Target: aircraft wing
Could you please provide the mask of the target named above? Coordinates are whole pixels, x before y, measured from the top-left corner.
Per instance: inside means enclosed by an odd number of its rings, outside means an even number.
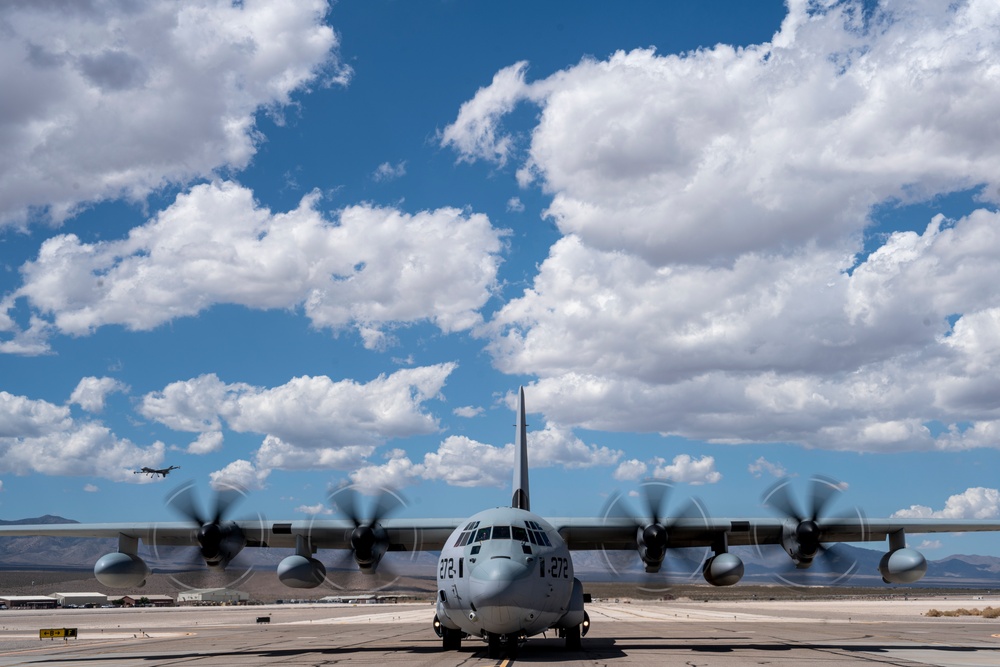
[[[147,523],[91,523],[16,525],[0,526],[0,537],[33,536],[100,538],[133,538],[152,546],[197,546],[198,527],[186,522]],[[234,522],[247,538],[247,547],[295,548],[298,537],[308,538],[317,549],[350,549],[354,523],[346,520],[311,520],[281,521],[239,520]],[[389,535],[389,551],[436,551],[441,549],[454,529],[467,519],[428,519],[400,520],[384,520],[380,523]]]
[[[185,522],[91,523],[16,525],[0,526],[0,537],[35,536],[100,538],[135,537],[147,545],[168,546],[197,546],[197,527]],[[711,547],[724,537],[729,546],[781,544],[785,529],[794,528],[794,522],[775,518],[713,518],[709,519],[679,519],[669,526],[668,548]],[[992,520],[869,519],[859,518],[818,520],[823,542],[881,542],[896,534],[941,533],[1000,531],[1000,522]],[[247,537],[247,547],[295,548],[297,537],[309,538],[317,549],[350,549],[353,522],[342,520],[306,520],[284,521],[241,520],[235,522]],[[572,550],[635,550],[639,524],[629,519],[571,518],[548,518]],[[391,551],[436,551],[441,549],[453,531],[467,519],[386,519],[380,524],[388,532]]]
[[[787,531],[795,529],[796,521],[774,518],[713,518],[709,519],[679,519],[668,526],[668,548],[698,547],[712,547],[718,545],[723,538],[728,546],[782,544]],[[894,535],[910,534],[1000,531],[1000,522],[995,520],[873,519],[856,517],[816,520],[824,542],[883,542]],[[572,550],[635,550],[636,536],[641,524],[629,519],[614,518],[610,519],[554,518],[549,520]]]
[[[920,579],[928,567],[923,555],[906,545],[906,534],[956,532],[1000,531],[1000,522],[987,520],[869,519],[859,516],[852,518],[801,520],[769,518],[683,518],[652,525],[625,518],[567,518],[547,519],[572,550],[637,550],[649,573],[658,571],[667,550],[688,547],[711,547],[716,555],[705,562],[704,577],[712,585],[732,585],[740,580],[744,570],[741,560],[727,550],[733,546],[780,545],[799,569],[810,566],[822,543],[888,541],[888,549],[879,566],[884,580],[891,583],[912,583]],[[352,549],[361,571],[373,571],[385,551],[439,551],[453,532],[468,519],[387,519],[379,522],[377,536],[368,528],[367,543],[351,544],[357,525],[351,520],[266,521],[261,519],[212,525],[216,537],[199,544],[199,527],[186,522],[14,525],[0,526],[0,537],[40,536],[118,539],[118,550],[101,558],[95,566],[95,577],[110,587],[140,586],[151,571],[137,554],[138,543],[154,546],[200,546],[207,565],[226,564],[244,547],[295,548],[295,555],[284,558],[278,570],[279,580],[292,587],[313,587],[326,576],[321,562],[310,557],[314,551],[328,549]]]

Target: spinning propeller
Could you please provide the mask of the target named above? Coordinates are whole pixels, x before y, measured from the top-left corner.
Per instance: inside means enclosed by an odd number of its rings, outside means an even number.
[[[792,496],[790,479],[782,479],[764,493],[763,503],[786,519],[782,537],[782,545],[792,560],[796,569],[803,570],[810,568],[815,560],[822,559],[826,570],[834,575],[832,583],[836,583],[852,575],[857,569],[857,561],[841,553],[835,545],[823,543],[824,523],[837,520],[827,516],[827,509],[836,496],[843,492],[843,485],[832,479],[824,476],[814,476],[810,481],[806,512],[802,512]],[[853,512],[864,523],[864,516],[856,507]],[[786,583],[797,585],[779,573],[778,578]]]
[[[177,489],[167,498],[166,504],[190,524],[198,547],[189,559],[189,565],[205,563],[211,572],[220,573],[225,569],[248,543],[247,537],[238,524],[228,518],[232,510],[246,496],[243,490],[230,485],[214,492],[213,507],[209,513],[203,513],[192,482],[188,482]],[[252,568],[251,564],[237,572],[225,577],[227,587],[250,576]],[[180,587],[192,587],[187,584],[172,577]],[[198,582],[199,586],[205,582]]]
[[[642,506],[637,513],[620,493],[613,494],[605,505],[603,515],[604,519],[629,519],[636,525],[636,544],[647,573],[658,573],[667,556],[671,532],[680,521],[695,519],[703,524],[707,523],[707,512],[697,499],[689,499],[679,511],[669,515],[665,512],[673,486],[661,481],[648,481],[641,484],[639,489]],[[674,557],[675,551],[670,559],[674,573],[690,579],[700,573],[705,559],[705,551],[697,559],[681,556]],[[613,574],[619,573],[612,563],[607,550],[602,549],[606,565]]]
[[[331,508],[355,524],[350,536],[351,552],[353,559],[364,574],[375,573],[384,554],[391,549],[388,532],[381,526],[381,521],[405,507],[405,500],[398,494],[386,488],[375,489],[374,503],[361,503],[360,496],[365,495],[354,486],[347,486],[333,492],[328,497]],[[362,504],[369,504],[370,511],[362,513]]]

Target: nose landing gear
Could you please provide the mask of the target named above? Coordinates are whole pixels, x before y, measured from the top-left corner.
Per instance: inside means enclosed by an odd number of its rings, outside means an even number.
[[[516,635],[503,635],[495,633],[486,633],[488,649],[487,656],[490,659],[499,659],[505,655],[512,658],[516,656],[520,641],[520,637]]]

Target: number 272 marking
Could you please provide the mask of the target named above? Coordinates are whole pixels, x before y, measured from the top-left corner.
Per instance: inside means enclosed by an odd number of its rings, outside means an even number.
[[[544,578],[547,576],[551,578],[568,578],[570,568],[568,559],[561,557],[551,557],[548,562],[548,567],[544,558],[540,559],[540,576]]]

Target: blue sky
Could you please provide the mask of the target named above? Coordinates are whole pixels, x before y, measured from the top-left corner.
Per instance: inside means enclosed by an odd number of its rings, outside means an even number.
[[[243,509],[290,520],[320,513],[330,488],[349,483],[398,487],[410,502],[404,516],[461,516],[508,501],[516,388],[525,385],[531,433],[533,509],[549,515],[595,516],[609,494],[653,477],[674,481],[677,499],[698,495],[713,515],[766,516],[760,495],[780,477],[823,473],[844,482],[843,509],[858,504],[871,516],[999,517],[1000,299],[999,181],[1000,11],[988,2],[947,3],[659,2],[616,3],[296,2],[284,7],[248,2],[78,4],[71,12],[31,3],[0,8],[0,259],[0,518],[13,519],[53,513],[83,521],[173,520],[162,501],[179,481],[240,483],[251,491]],[[929,558],[968,552],[1000,554],[1000,537],[943,535],[924,545]],[[163,482],[132,474],[142,465],[182,467]]]

